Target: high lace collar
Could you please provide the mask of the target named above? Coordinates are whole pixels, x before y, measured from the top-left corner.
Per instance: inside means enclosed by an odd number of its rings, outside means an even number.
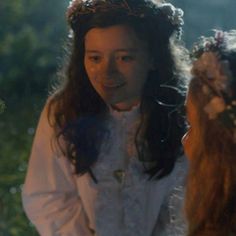
[[[140,111],[140,104],[138,104],[133,106],[132,106],[130,110],[127,110],[123,111],[117,110],[111,107],[109,107],[111,118],[112,116],[115,120],[122,121],[132,121],[138,118],[136,117],[139,117]]]

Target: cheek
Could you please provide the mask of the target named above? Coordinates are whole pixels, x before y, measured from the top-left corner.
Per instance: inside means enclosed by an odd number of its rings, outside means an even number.
[[[134,67],[125,68],[127,69],[123,68],[121,69],[121,73],[126,77],[128,81],[134,88],[138,87],[142,87],[146,80],[148,76],[148,70],[144,68],[141,67],[143,66],[132,66]]]
[[[87,75],[91,81],[95,76],[96,72],[95,68],[87,63],[85,63],[85,70],[87,74]]]
[[[134,70],[137,76],[142,77],[147,77],[149,72],[151,68],[150,68],[151,66],[145,61],[139,61],[141,62],[137,63]]]

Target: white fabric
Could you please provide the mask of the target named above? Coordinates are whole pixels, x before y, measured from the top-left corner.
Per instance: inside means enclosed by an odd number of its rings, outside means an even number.
[[[98,161],[92,170],[98,181],[97,185],[87,173],[79,177],[74,174],[73,167],[65,157],[61,155],[59,151],[54,149],[52,141],[53,131],[47,121],[47,108],[42,112],[35,137],[22,196],[24,208],[29,218],[42,236],[138,236],[183,235],[184,229],[184,223],[182,216],[182,191],[179,198],[176,193],[176,189],[180,189],[186,172],[186,162],[180,158],[171,174],[158,181],[148,181],[148,175],[143,173],[142,163],[138,161],[133,142],[136,129],[139,122],[138,115],[138,106],[128,112],[120,112],[112,111],[108,126],[111,132],[109,137],[102,146]],[[121,170],[126,174],[121,184],[114,176],[115,170]]]

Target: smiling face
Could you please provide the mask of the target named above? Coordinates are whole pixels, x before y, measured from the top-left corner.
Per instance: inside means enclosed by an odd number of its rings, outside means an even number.
[[[94,28],[89,31],[88,32],[85,37],[85,51],[84,64],[89,80],[96,91],[107,104],[119,110],[129,110],[134,105],[139,104],[143,86],[148,76],[148,74],[151,68],[151,61],[146,44],[137,37],[135,33],[129,26],[117,25],[105,28]]]

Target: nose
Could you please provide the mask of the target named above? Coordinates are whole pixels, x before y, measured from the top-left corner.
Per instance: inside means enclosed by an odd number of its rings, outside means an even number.
[[[112,57],[110,57],[105,60],[104,61],[102,67],[102,72],[104,76],[108,79],[113,75],[117,73],[118,71],[117,65],[115,59]]]

